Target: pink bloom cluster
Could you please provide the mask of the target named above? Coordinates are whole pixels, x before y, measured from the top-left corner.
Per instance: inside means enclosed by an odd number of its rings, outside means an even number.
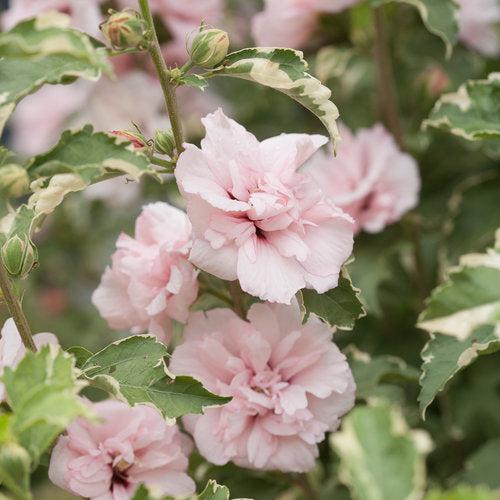
[[[0,376],[2,375],[5,367],[15,368],[24,356],[26,351],[17,328],[12,318],[10,318],[5,322],[1,331],[0,346]],[[41,333],[33,335],[34,344],[38,349],[43,346],[48,344],[59,345],[58,340],[56,336],[51,333]],[[0,382],[0,402],[4,401],[6,397],[5,389],[4,385]]]
[[[122,233],[117,242],[117,250],[112,257],[112,265],[105,270],[100,284],[91,299],[101,314],[113,329],[129,329],[134,333],[150,332],[165,342],[170,340],[172,319],[182,322],[187,320],[189,307],[196,299],[198,290],[197,273],[193,266],[188,262],[187,257],[191,244],[191,224],[184,212],[165,203],[159,202],[144,206],[141,214],[136,221],[135,238]]]
[[[241,467],[301,472],[311,469],[318,454],[317,443],[323,440],[326,432],[335,430],[339,425],[341,416],[351,409],[354,403],[355,384],[345,357],[331,340],[331,330],[313,315],[303,326],[298,305],[295,301],[291,306],[272,304],[254,304],[248,314],[248,322],[240,319],[229,308],[193,313],[185,329],[183,343],[174,350],[169,367],[173,373],[190,375],[201,381],[207,389],[215,393],[234,397],[230,403],[218,408],[207,409],[203,416],[185,416],[184,423],[193,436],[199,451],[210,462],[219,465],[232,461]]]
[[[252,33],[258,45],[299,48],[307,44],[317,26],[319,15],[325,13],[337,13],[359,2],[361,0],[265,0],[265,8],[252,19]]]
[[[125,500],[131,498],[139,484],[144,483],[162,495],[188,495],[195,491],[194,481],[186,474],[188,463],[187,455],[190,451],[191,445],[187,437],[183,436],[175,425],[169,425],[157,410],[149,406],[141,405],[130,407],[125,403],[109,400],[92,404],[92,410],[102,422],[96,424],[82,418],[76,419],[67,429],[66,434],[60,437],[52,453],[49,470],[49,477],[57,485],[76,495],[97,500]]]
[[[417,164],[413,158],[399,149],[393,138],[381,124],[368,129],[362,129],[354,135],[345,127],[341,127],[341,141],[335,158],[330,152],[318,152],[306,166],[305,170],[334,202],[355,219],[357,231],[363,230],[372,233],[380,232],[387,225],[399,220],[404,213],[416,206],[420,187],[420,178]]]
[[[189,218],[193,225],[194,241],[190,256],[190,261],[207,272],[226,280],[239,280],[243,290],[264,300],[275,302],[288,303],[298,290],[307,286],[322,293],[336,286],[340,269],[351,253],[353,242],[353,221],[329,200],[308,176],[295,172],[321,145],[327,143],[327,138],[319,135],[285,134],[260,142],[241,126],[218,111],[203,118],[206,134],[199,148],[189,143],[178,159],[175,176],[186,199]]]
[[[497,0],[458,0],[459,8],[459,38],[467,45],[476,50],[484,55],[492,57],[500,54],[500,2]]]

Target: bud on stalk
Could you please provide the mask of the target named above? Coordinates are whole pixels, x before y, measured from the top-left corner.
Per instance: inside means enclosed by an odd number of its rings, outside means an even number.
[[[146,139],[144,135],[137,131],[123,130],[114,130],[109,133],[116,136],[127,140],[131,142],[134,148],[138,150],[145,148],[148,144]]]
[[[126,9],[119,12],[109,10],[110,15],[108,19],[100,25],[101,31],[114,49],[119,50],[130,48],[139,48],[143,45],[146,29],[146,25],[139,13],[131,9]]]
[[[12,197],[14,198],[19,197],[26,193],[29,187],[29,177],[27,171],[21,166],[13,164],[10,164],[0,167],[0,192],[5,194],[8,197]]]
[[[167,155],[172,157],[173,153],[175,149],[175,141],[173,135],[171,131],[156,130],[155,134],[154,143],[154,148],[158,153]]]
[[[2,259],[4,266],[10,275],[14,277],[24,277],[31,271],[37,260],[37,254],[36,250],[28,238],[23,239],[17,235],[15,235],[7,240],[2,247],[1,252]]]
[[[215,67],[222,62],[228,53],[229,45],[229,37],[227,33],[218,29],[202,29],[195,37],[189,51],[190,58],[194,65],[207,69]]]

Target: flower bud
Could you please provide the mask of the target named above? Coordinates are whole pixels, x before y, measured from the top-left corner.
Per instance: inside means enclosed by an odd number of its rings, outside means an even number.
[[[212,68],[222,62],[228,53],[229,45],[229,37],[227,33],[218,29],[202,29],[195,37],[191,46],[189,53],[192,62],[197,66],[205,68]]]
[[[119,12],[110,10],[110,15],[108,19],[100,25],[100,29],[113,48],[119,50],[129,48],[138,48],[142,46],[146,29],[145,23],[141,16],[135,11],[131,9],[126,9]]]
[[[134,148],[139,150],[145,148],[147,145],[147,141],[143,134],[137,131],[123,130],[114,130],[110,132],[111,134],[122,138],[131,142]]]
[[[173,153],[175,149],[175,143],[173,135],[171,131],[156,130],[155,134],[154,143],[154,147],[157,152],[161,154],[165,154],[172,157]]]
[[[1,253],[3,264],[10,275],[16,277],[24,277],[30,272],[37,260],[37,253],[35,248],[29,240],[28,238],[23,239],[17,235],[15,235],[7,240],[2,247]]]
[[[13,164],[7,164],[7,165],[0,167],[0,192],[4,193],[8,197],[13,197],[13,198],[21,196],[29,189],[29,177],[27,171],[21,166]]]

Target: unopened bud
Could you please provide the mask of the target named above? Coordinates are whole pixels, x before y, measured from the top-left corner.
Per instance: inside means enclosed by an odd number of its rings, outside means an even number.
[[[10,275],[14,277],[24,277],[31,271],[37,260],[37,253],[35,248],[29,240],[28,238],[24,239],[16,235],[7,240],[2,247],[1,253],[4,266]]]
[[[189,53],[192,62],[197,66],[205,68],[213,68],[222,62],[228,53],[229,45],[229,37],[227,33],[218,29],[202,29],[195,37],[191,46]]]
[[[147,141],[143,134],[137,131],[123,130],[115,130],[110,133],[121,138],[130,141],[135,149],[144,149],[147,145]]]
[[[155,132],[154,145],[155,149],[158,153],[167,155],[172,157],[173,153],[175,149],[175,143],[173,135],[171,131],[158,130]]]
[[[144,41],[144,37],[146,30],[146,25],[139,13],[131,9],[126,9],[119,12],[110,10],[110,16],[105,22],[100,25],[100,29],[113,48],[119,50],[129,48],[138,48],[142,46]]]
[[[8,197],[19,197],[26,193],[29,187],[29,177],[27,171],[21,166],[13,164],[7,164],[7,165],[0,167],[0,192],[4,193]]]

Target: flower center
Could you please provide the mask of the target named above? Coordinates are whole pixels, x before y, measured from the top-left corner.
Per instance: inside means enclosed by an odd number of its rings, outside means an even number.
[[[254,375],[250,381],[250,386],[254,391],[265,394],[269,396],[277,393],[282,388],[287,385],[282,379],[281,375],[277,373],[270,369],[265,369],[267,370],[261,372]]]
[[[127,470],[132,466],[128,462],[122,459],[113,467],[112,487],[115,484],[120,484],[124,486],[128,486],[129,481],[128,480],[128,475]]]

